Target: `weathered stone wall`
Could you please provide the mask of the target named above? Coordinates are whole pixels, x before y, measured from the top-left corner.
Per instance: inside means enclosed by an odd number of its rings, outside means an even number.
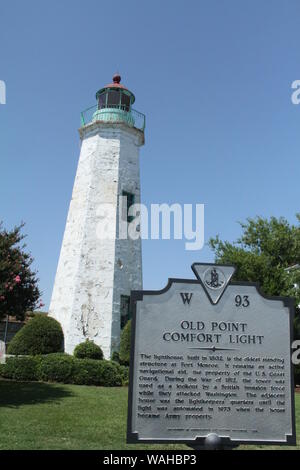
[[[130,295],[131,290],[142,290],[142,264],[141,239],[133,240],[129,238],[122,240],[116,240],[115,251],[114,285],[113,296],[113,312],[111,336],[112,338],[112,350],[118,350],[120,335],[120,301],[121,295]],[[119,164],[119,177],[118,194],[121,195],[124,190],[135,195],[135,203],[140,204],[140,177],[139,154],[139,148],[136,141],[132,146],[132,136],[123,132],[120,142],[121,142]],[[119,206],[118,204],[117,217],[117,229],[120,218]]]
[[[137,203],[140,198],[139,165],[139,146],[143,144],[143,136],[141,132],[124,124],[106,124],[97,122],[81,129],[82,145],[58,266],[50,307],[49,314],[60,322],[64,331],[66,352],[71,353],[76,345],[88,338],[101,346],[106,358],[110,357],[112,350],[118,347],[120,332],[120,294],[129,295],[131,289],[141,289],[142,270],[141,263],[141,241],[115,240],[118,217],[118,197],[124,190],[135,193]],[[103,217],[103,204],[111,203],[114,209],[107,227],[107,219]],[[110,239],[101,239],[96,235],[107,230],[115,236]]]

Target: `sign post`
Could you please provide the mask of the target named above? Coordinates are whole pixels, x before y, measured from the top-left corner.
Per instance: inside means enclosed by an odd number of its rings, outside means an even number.
[[[4,364],[5,362],[5,356],[6,346],[4,341],[0,340],[0,364]]]
[[[132,443],[184,443],[194,448],[217,448],[232,447],[241,444],[271,444],[296,445],[293,374],[291,361],[291,345],[293,326],[293,302],[291,298],[267,297],[260,292],[258,284],[230,282],[235,270],[234,266],[194,263],[192,268],[196,276],[194,280],[170,279],[166,288],[160,291],[132,291],[131,302],[133,315],[131,353],[127,442]]]

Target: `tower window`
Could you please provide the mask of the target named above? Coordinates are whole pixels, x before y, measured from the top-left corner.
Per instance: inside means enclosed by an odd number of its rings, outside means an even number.
[[[124,213],[123,220],[127,220],[128,224],[129,223],[134,219],[134,217],[129,215],[128,216],[130,207],[135,203],[135,195],[131,193],[124,191],[122,191],[122,196],[127,198],[127,204],[122,209],[123,215]]]
[[[122,330],[126,324],[131,317],[130,310],[130,296],[125,295],[121,295],[120,302],[120,326]]]
[[[98,108],[101,109],[106,107],[106,101],[107,95],[106,93],[102,93],[99,97],[98,102]]]
[[[112,90],[108,92],[107,106],[110,107],[119,107],[120,103],[120,94],[119,90]]]
[[[121,99],[122,109],[128,112],[130,109],[130,96],[124,93],[123,93],[121,97]]]

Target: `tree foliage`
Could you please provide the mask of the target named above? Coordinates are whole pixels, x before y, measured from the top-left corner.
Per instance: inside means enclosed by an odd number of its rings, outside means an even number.
[[[40,292],[38,288],[36,274],[30,267],[33,261],[32,256],[25,251],[26,244],[20,245],[25,236],[21,234],[22,224],[10,231],[4,229],[2,223],[0,223],[0,319],[7,315],[15,316],[19,320],[23,320],[25,315],[26,311],[33,311],[37,306],[43,306],[42,302],[38,305],[38,301],[40,297]]]
[[[300,214],[297,214],[297,225],[290,224],[284,217],[267,219],[260,217],[248,218],[245,223],[240,223],[242,230],[242,236],[235,242],[222,241],[219,236],[210,239],[209,244],[214,252],[216,263],[234,264],[237,269],[233,279],[239,281],[250,281],[259,283],[264,293],[268,295],[281,295],[294,297],[297,312],[299,316],[300,292],[300,269],[288,270],[287,269],[300,263]],[[295,323],[297,332],[300,338],[300,322],[297,316]]]
[[[131,338],[131,320],[129,320],[126,324],[121,333],[120,344],[120,352],[119,350],[120,363],[125,365],[129,365],[130,359]]]

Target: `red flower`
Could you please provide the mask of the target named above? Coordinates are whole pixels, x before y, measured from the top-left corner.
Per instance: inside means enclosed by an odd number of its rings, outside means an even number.
[[[15,278],[15,282],[18,283],[22,282],[21,281],[21,279],[19,275],[18,274]]]

